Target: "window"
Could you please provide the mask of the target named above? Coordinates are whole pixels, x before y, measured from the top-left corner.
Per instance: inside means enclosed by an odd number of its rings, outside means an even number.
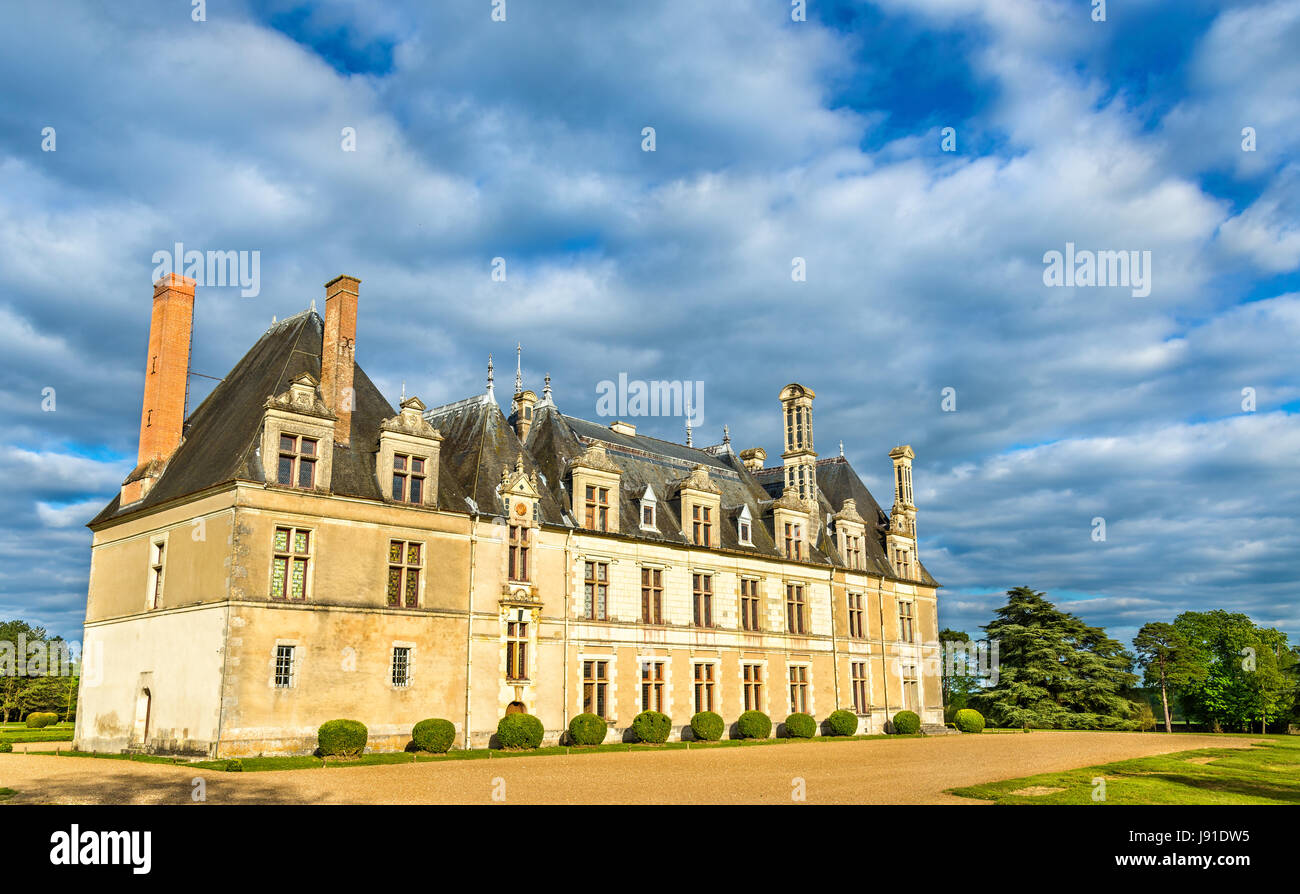
[[[712,508],[693,503],[692,508],[693,532],[693,542],[698,545],[710,546],[712,542],[711,534],[712,528]]]
[[[899,637],[902,642],[913,642],[913,603],[905,601],[899,601]]]
[[[696,713],[714,710],[715,665],[711,663],[699,663],[694,666],[694,709]]]
[[[851,534],[845,535],[845,543],[846,563],[849,568],[856,569],[860,569],[863,567],[862,560],[862,537]]]
[[[698,627],[712,627],[712,576],[708,574],[696,573],[692,575],[693,583],[694,625]]]
[[[796,523],[785,523],[784,527],[785,535],[785,554],[787,558],[798,560],[802,559],[802,549],[801,526]]]
[[[423,503],[426,458],[395,453],[393,461],[393,476],[392,499],[398,501],[419,504]]]
[[[856,714],[864,714],[868,713],[866,662],[851,662],[851,681],[853,708]]]
[[[787,583],[786,590],[787,624],[789,633],[798,634],[805,634],[805,603],[803,585],[795,583]]]
[[[662,610],[663,600],[662,570],[657,568],[641,568],[642,585],[642,623],[657,624],[663,624]]]
[[[276,649],[274,675],[274,688],[292,688],[295,669],[295,645],[278,645]]]
[[[411,647],[393,647],[391,677],[393,686],[400,688],[408,687],[411,682]]]
[[[394,608],[403,605],[409,608],[419,607],[419,588],[422,563],[422,543],[391,539],[390,543],[387,592],[387,605]]]
[[[608,564],[603,562],[597,562],[587,561],[585,567],[584,614],[587,619],[594,619],[605,620],[607,616],[608,578]]]
[[[740,578],[740,601],[741,629],[748,631],[760,631],[759,612],[758,580],[750,578]]]
[[[528,623],[521,621],[508,621],[507,630],[506,679],[513,681],[520,681],[528,679],[527,653],[528,649]]]
[[[919,686],[916,666],[911,664],[902,666],[902,680],[905,709],[919,711]]]
[[[664,661],[644,661],[642,665],[641,692],[641,706],[643,711],[650,710],[663,712],[665,703],[664,698]]]
[[[642,514],[641,527],[648,529],[657,529],[656,519],[655,504],[646,502],[642,504]]]
[[[585,489],[586,505],[586,527],[593,530],[604,531],[608,530],[609,496],[609,489],[605,487],[587,485]]]
[[[808,713],[808,667],[801,665],[791,665],[789,669],[790,709],[791,713]]]
[[[161,603],[164,578],[165,551],[166,545],[165,541],[158,541],[151,544],[150,584],[149,589],[149,608],[154,609],[160,607]]]
[[[527,582],[530,578],[529,560],[531,529],[527,525],[510,524],[509,529],[509,580],[516,582]]]
[[[745,711],[762,710],[763,666],[758,664],[743,664],[742,672]]]
[[[307,599],[308,574],[310,558],[311,532],[304,529],[284,527],[275,527],[273,542],[273,559],[271,581],[271,598],[302,600]]]
[[[912,566],[910,549],[897,549],[895,552],[898,569],[901,576],[908,579],[912,578]]]
[[[738,540],[743,545],[752,545],[751,530],[750,522],[741,520],[738,524]]]
[[[583,709],[585,713],[592,713],[604,719],[609,719],[607,714],[608,660],[583,660]]]
[[[859,593],[848,593],[847,598],[848,626],[848,635],[852,638],[865,638],[864,611],[864,596]]]
[[[311,489],[315,483],[315,471],[318,454],[318,441],[310,438],[281,434],[280,438],[277,482],[282,485]]]

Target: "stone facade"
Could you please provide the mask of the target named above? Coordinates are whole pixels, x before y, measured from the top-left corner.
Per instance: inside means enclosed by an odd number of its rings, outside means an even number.
[[[607,428],[558,414],[547,389],[540,404],[529,391],[508,420],[489,393],[430,411],[412,397],[394,411],[356,370],[356,406],[340,414],[317,384],[319,368],[274,370],[272,393],[258,395],[257,355],[272,369],[279,339],[296,355],[313,332],[349,356],[356,325],[305,315],[277,325],[191,418],[185,445],[172,454],[152,496],[128,505],[114,500],[94,522],[77,747],[94,751],[146,750],[227,757],[311,752],[320,723],[344,716],[367,724],[371,750],[401,750],[418,720],[439,716],[455,723],[458,747],[487,745],[508,705],[517,702],[542,720],[549,741],[559,741],[571,717],[599,703],[616,738],[647,705],[642,667],[656,662],[649,694],[673,720],[674,736],[689,735],[690,716],[709,702],[731,727],[744,709],[747,689],[778,726],[797,702],[821,722],[837,707],[858,712],[861,732],[880,732],[895,711],[911,706],[929,723],[942,722],[938,651],[937,585],[916,559],[910,448],[894,457],[907,465],[895,506],[907,523],[891,525],[843,459],[820,460],[811,452],[812,390],[790,385],[781,393],[793,434],[783,466],[767,470],[731,453],[728,444],[699,450],[638,437],[630,424]],[[284,432],[322,439],[312,487],[278,481],[277,441]],[[394,498],[394,453],[427,456],[431,465],[418,501]],[[600,531],[587,528],[584,496],[589,483],[612,491],[609,521]],[[800,518],[807,546],[787,556],[781,530],[787,518]],[[709,545],[694,542],[692,506],[711,507]],[[889,564],[887,550],[907,547],[912,565],[906,574]],[[643,524],[642,501],[655,494],[655,522]],[[866,541],[866,556],[850,559],[849,538]],[[756,618],[741,609],[742,592],[758,599]],[[648,580],[662,600],[647,617]],[[740,522],[753,527],[752,542],[736,535]]]

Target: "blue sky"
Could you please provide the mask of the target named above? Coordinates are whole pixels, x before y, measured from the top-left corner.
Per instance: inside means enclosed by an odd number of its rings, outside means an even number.
[[[786,0],[611,4],[507,0],[505,22],[492,22],[490,0],[442,4],[209,2],[202,22],[182,3],[9,5],[0,16],[11,42],[0,63],[7,101],[0,108],[0,474],[0,616],[27,618],[79,639],[89,562],[88,521],[134,464],[154,254],[180,240],[191,248],[261,252],[261,294],[204,286],[197,294],[193,370],[222,376],[271,322],[323,299],[323,283],[342,271],[363,279],[357,360],[387,394],[416,393],[431,405],[482,391],[488,351],[508,384],[517,339],[531,388],[549,371],[562,410],[594,418],[597,382],[618,378],[703,380],[708,401],[697,443],[717,441],[728,423],[735,447],[779,445],[777,391],[790,380],[813,386],[819,450],[844,452],[887,506],[891,446],[913,444],[922,558],[942,583],[941,623],[975,633],[1010,586],[1032,585],[1119,637],[1188,609],[1232,608],[1298,635],[1300,228],[1300,2],[1108,2],[1106,22],[1094,22],[1086,0],[883,0],[877,3],[809,0],[807,22],[792,21]],[[1084,249],[1151,251],[1152,293],[1137,299],[1124,288],[1046,288],[1042,256],[1070,242]],[[682,439],[680,419],[639,419],[642,431]],[[507,281],[491,280],[492,258],[506,258]],[[806,259],[807,282],[791,281],[793,258]],[[356,128],[357,151],[342,151],[342,128]],[[656,128],[656,152],[641,151],[645,126]],[[45,127],[57,132],[56,152],[41,151]],[[940,148],[945,127],[956,129],[956,152]],[[1094,517],[1106,519],[1106,541],[1092,540]],[[1255,151],[1242,151],[1244,127],[1255,128]],[[44,388],[56,389],[54,412],[42,410]],[[943,389],[955,389],[956,411],[942,409]],[[196,377],[192,404],[211,386]]]

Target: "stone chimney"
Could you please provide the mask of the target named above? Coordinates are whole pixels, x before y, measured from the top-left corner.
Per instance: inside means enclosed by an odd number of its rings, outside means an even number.
[[[186,405],[186,393],[196,281],[178,274],[168,274],[154,283],[154,288],[138,453],[138,465],[123,484],[120,503],[124,506],[141,500],[160,476],[166,461],[181,443]]]
[[[348,446],[350,441],[352,411],[355,407],[354,376],[354,359],[360,279],[345,275],[340,275],[326,284],[326,302],[321,361],[321,389],[323,402],[336,414],[335,440],[339,445]]]

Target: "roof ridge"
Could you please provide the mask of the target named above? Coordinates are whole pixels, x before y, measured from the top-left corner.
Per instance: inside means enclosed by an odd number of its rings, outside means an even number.
[[[712,459],[718,459],[717,454],[710,453],[707,449],[696,447],[646,434],[637,434],[631,435],[622,435],[622,437],[646,439],[669,445],[685,450],[689,450]],[[608,429],[608,426],[597,422],[557,411],[560,416],[598,427]],[[617,434],[610,429],[611,434]]]

